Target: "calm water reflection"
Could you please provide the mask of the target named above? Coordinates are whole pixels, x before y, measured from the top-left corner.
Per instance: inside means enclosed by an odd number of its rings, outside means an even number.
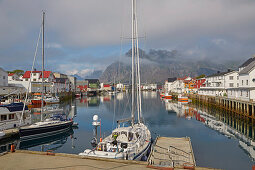
[[[170,101],[161,100],[156,92],[143,92],[143,103],[142,108],[145,121],[148,125],[153,136],[183,137],[187,136],[191,138],[193,149],[198,166],[219,168],[226,169],[251,169],[255,156],[254,145],[255,135],[255,127],[251,120],[247,120],[239,117],[231,113],[221,113],[215,110],[209,110],[203,106],[190,106],[177,103]],[[17,140],[10,141],[7,143],[16,143],[20,149],[25,149],[41,151],[52,150],[56,152],[77,154],[84,151],[85,148],[91,148],[90,142],[93,136],[92,118],[94,114],[98,114],[102,124],[102,136],[110,135],[112,129],[116,128],[116,120],[126,118],[130,116],[130,99],[129,95],[122,93],[118,93],[114,101],[114,96],[105,96],[77,99],[64,104],[53,106],[61,109],[70,118],[74,118],[74,121],[79,123],[79,128],[60,134],[55,135],[49,138],[35,140],[35,141],[21,143]],[[41,115],[36,110],[31,116],[32,123],[41,119]],[[0,152],[8,149],[8,144],[3,144],[0,148]],[[49,113],[42,116],[45,117],[49,116]]]

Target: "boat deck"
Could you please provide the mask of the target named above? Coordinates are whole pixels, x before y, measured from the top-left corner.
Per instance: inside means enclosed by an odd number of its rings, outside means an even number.
[[[150,165],[154,166],[165,167],[179,167],[184,166],[191,167],[195,167],[196,165],[194,156],[191,143],[190,138],[187,137],[183,138],[163,137],[158,137],[155,142],[153,147],[152,148],[152,152],[150,153],[148,161]]]

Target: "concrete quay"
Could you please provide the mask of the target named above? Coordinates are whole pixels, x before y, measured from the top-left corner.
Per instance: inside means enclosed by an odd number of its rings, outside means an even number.
[[[1,155],[0,158],[0,170],[14,170],[19,169],[17,170],[30,169],[36,170],[45,169],[43,170],[52,169],[65,169],[69,170],[70,169],[74,170],[87,169],[130,169],[134,170],[139,169],[169,169],[169,170],[174,168],[168,168],[148,166],[148,162],[124,160],[109,159],[89,157],[83,157],[78,155],[70,154],[57,153],[45,152],[30,151],[24,150],[16,150],[16,152],[12,153],[9,152]],[[195,167],[192,169],[203,170],[210,170],[210,168]],[[183,167],[177,167],[173,169],[183,169]]]

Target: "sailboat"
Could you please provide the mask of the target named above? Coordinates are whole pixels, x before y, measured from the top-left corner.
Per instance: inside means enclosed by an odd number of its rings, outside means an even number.
[[[112,134],[101,140],[94,149],[87,149],[83,152],[78,155],[87,156],[98,157],[119,159],[134,160],[144,160],[149,150],[151,143],[151,135],[150,131],[147,126],[143,123],[142,119],[141,100],[141,94],[140,71],[139,59],[138,36],[137,22],[136,9],[136,0],[132,0],[132,39],[131,37],[132,43],[132,105],[131,118],[121,120],[117,121],[118,127],[112,131]],[[120,127],[120,123],[128,122],[126,121],[131,121],[131,126],[125,127]],[[137,100],[136,105],[137,111],[135,111],[135,90],[136,92]],[[135,112],[137,112],[137,122],[135,122]]]
[[[44,23],[45,13],[43,10],[42,19],[42,71],[42,82],[41,105],[41,121],[28,126],[21,127],[19,131],[20,133],[20,137],[22,141],[27,140],[49,136],[55,133],[59,133],[71,128],[73,123],[73,121],[67,119],[62,116],[53,116],[45,120],[42,119],[44,108],[43,110],[44,102]],[[27,99],[27,95],[26,93],[26,97],[25,101]]]

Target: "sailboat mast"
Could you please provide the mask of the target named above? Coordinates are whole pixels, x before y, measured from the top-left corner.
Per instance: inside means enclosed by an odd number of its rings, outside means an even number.
[[[42,21],[42,91],[41,98],[42,96],[41,103],[41,120],[42,118],[43,112],[43,108],[44,102],[43,104],[44,92],[44,25],[45,13],[43,10]]]
[[[132,26],[131,24],[132,30],[132,38],[131,36],[132,44],[132,110],[131,114],[132,120],[132,127],[134,124],[134,114],[135,110],[134,105],[134,98],[135,84],[134,69],[134,49],[135,51],[134,46],[134,23],[135,15],[134,6],[135,0],[132,0]]]
[[[139,44],[138,27],[137,14],[136,17],[135,23],[136,39],[136,49],[137,65],[137,76],[138,82],[137,80],[138,86],[138,91],[137,95],[138,105],[138,121],[140,124],[140,118],[142,118],[141,102],[141,85],[140,70],[139,50]],[[137,8],[135,5],[135,12]]]

